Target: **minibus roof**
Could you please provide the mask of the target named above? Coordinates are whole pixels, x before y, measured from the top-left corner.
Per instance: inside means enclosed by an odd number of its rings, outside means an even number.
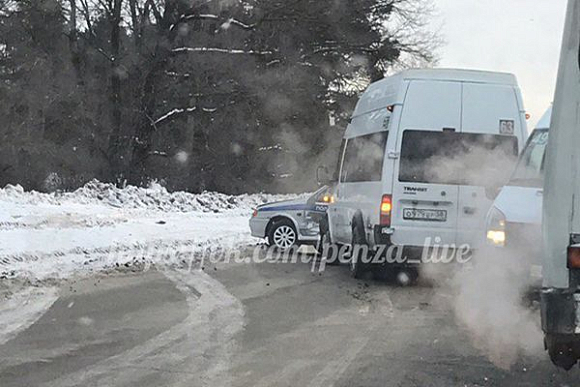
[[[399,74],[403,79],[410,80],[431,80],[444,81],[467,82],[477,83],[500,84],[515,86],[518,86],[517,79],[514,74],[506,73],[475,70],[457,69],[413,69],[404,71]]]
[[[390,104],[399,104],[403,103],[404,93],[401,92],[401,86],[404,81],[418,81],[416,80],[435,82],[458,82],[505,85],[513,87],[517,87],[517,79],[513,74],[474,70],[452,69],[413,69],[401,72],[378,81],[371,84],[363,94],[357,104],[353,117],[385,107]]]

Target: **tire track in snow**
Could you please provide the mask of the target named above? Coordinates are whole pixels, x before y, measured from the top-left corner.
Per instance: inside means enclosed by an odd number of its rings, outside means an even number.
[[[51,307],[58,298],[58,289],[51,287],[45,288],[26,288],[10,296],[10,298],[0,303],[0,345],[4,344],[33,324]]]
[[[106,386],[134,384],[139,381],[163,375],[163,385],[172,386],[218,386],[231,384],[229,370],[231,356],[235,346],[234,336],[244,327],[244,312],[241,303],[234,297],[218,282],[205,273],[198,271],[186,272],[172,271],[164,273],[186,296],[189,313],[185,320],[142,344],[92,365],[87,369],[83,369],[56,379],[44,385],[62,387],[84,385]]]

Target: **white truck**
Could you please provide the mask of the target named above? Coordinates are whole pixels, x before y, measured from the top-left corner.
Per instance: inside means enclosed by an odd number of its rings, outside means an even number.
[[[360,98],[344,137],[339,157],[334,203],[328,209],[328,226],[322,240],[341,245],[364,245],[374,252],[379,246],[392,245],[404,247],[409,256],[422,253],[430,242],[451,246],[466,244],[476,248],[485,232],[485,217],[493,199],[486,195],[486,188],[501,186],[506,182],[519,153],[527,139],[526,115],[516,77],[510,74],[479,71],[445,69],[408,70],[372,84]],[[370,266],[353,254],[350,260],[351,274],[356,278]]]
[[[542,318],[542,326],[545,337],[545,345],[554,364],[567,370],[571,369],[580,358],[580,0],[569,0],[556,91],[553,108],[545,167],[543,222],[544,251],[543,256],[543,284],[541,296]]]

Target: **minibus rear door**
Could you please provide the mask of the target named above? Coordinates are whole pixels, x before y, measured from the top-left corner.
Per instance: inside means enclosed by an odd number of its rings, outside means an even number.
[[[515,87],[508,85],[463,83],[462,120],[461,133],[457,147],[456,157],[463,166],[458,177],[459,189],[457,236],[457,244],[468,244],[471,248],[478,249],[485,239],[485,217],[494,200],[493,193],[497,192],[507,183],[515,165],[520,148],[526,140],[523,136],[522,109],[519,105]]]
[[[420,247],[435,244],[455,245],[456,237],[458,186],[454,184],[455,167],[449,163],[449,141],[461,125],[461,82],[425,81],[414,80],[410,82],[405,100],[399,129],[398,144],[399,156],[394,168],[391,224],[394,230],[392,242],[399,245]]]

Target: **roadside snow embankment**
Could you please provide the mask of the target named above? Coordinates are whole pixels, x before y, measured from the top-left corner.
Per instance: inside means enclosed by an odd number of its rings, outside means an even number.
[[[35,192],[26,192],[19,186],[8,186],[0,190],[0,276],[40,279],[55,277],[65,277],[78,272],[88,272],[147,259],[147,263],[157,263],[154,252],[176,251],[185,248],[191,253],[215,245],[235,246],[249,244],[252,240],[249,234],[248,220],[253,208],[266,202],[294,198],[295,196],[268,195],[264,194],[233,196],[210,192],[195,194],[183,192],[170,193],[164,188],[156,184],[148,188],[128,187],[120,189],[112,185],[93,181],[74,192],[47,194]]]
[[[231,210],[247,213],[257,206],[268,202],[296,198],[298,195],[281,195],[259,194],[234,196],[213,192],[204,192],[200,194],[194,194],[186,192],[169,192],[163,187],[156,183],[152,183],[149,188],[130,186],[121,189],[114,185],[93,180],[74,192],[52,193],[27,192],[20,186],[9,185],[0,190],[0,201],[23,204],[64,206],[75,205],[99,205],[122,209],[138,209],[165,212],[192,212],[215,213]]]

